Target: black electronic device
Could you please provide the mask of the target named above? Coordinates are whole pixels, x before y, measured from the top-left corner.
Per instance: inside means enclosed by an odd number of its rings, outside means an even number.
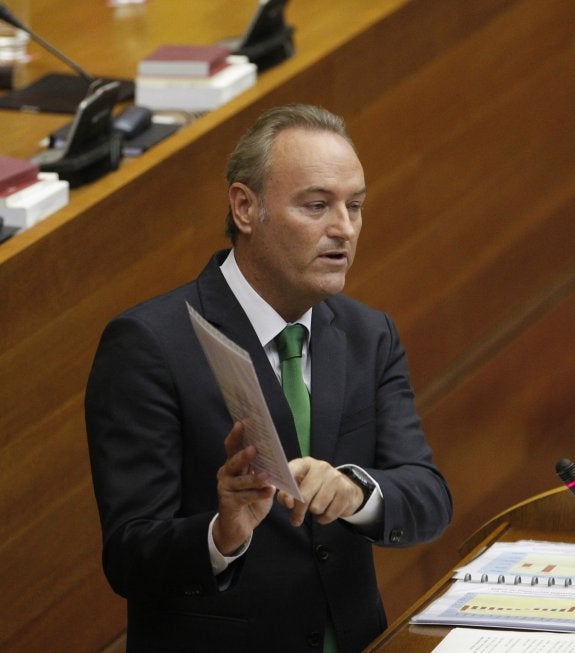
[[[153,112],[149,108],[137,105],[132,105],[123,110],[113,118],[113,129],[121,132],[126,139],[131,139],[148,129],[152,125]]]
[[[295,52],[293,37],[294,28],[286,24],[284,14],[285,7],[288,0],[260,0],[258,7],[242,37],[237,39],[230,39],[223,42],[233,53],[247,56],[261,71],[276,65],[291,57]]]
[[[122,151],[124,156],[132,157],[140,155],[179,130],[183,124],[178,122],[154,122],[153,112],[149,109],[141,106],[130,106],[113,116],[111,129],[122,134]],[[61,149],[65,147],[73,125],[73,121],[67,123],[49,135],[48,143],[50,148]]]
[[[72,188],[94,180],[109,172],[118,168],[122,155],[122,134],[112,129],[112,113],[118,98],[119,82],[110,82],[99,87],[81,101],[71,125],[63,148],[48,149],[31,159],[42,171],[57,172],[60,178],[68,181]]]
[[[75,71],[77,75],[54,73],[49,74],[24,88],[15,90],[8,94],[0,97],[0,108],[40,112],[71,113],[75,112],[81,100],[86,97],[98,87],[113,81],[118,82],[118,102],[134,97],[134,83],[129,80],[96,77],[89,73],[69,57],[29,28],[10,12],[4,4],[0,2],[0,20],[26,32],[36,42]]]

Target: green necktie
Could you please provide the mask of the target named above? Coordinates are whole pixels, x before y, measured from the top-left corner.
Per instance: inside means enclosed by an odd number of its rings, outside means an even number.
[[[307,328],[300,324],[293,324],[287,326],[275,339],[279,354],[281,371],[282,387],[293,414],[302,456],[307,456],[310,452],[310,397],[303,378],[301,362],[303,343],[307,335]]]
[[[300,324],[287,325],[275,339],[280,359],[282,387],[293,414],[301,450],[302,456],[310,455],[310,397],[303,378],[302,369],[302,353],[303,343],[307,335],[307,328]],[[333,627],[329,621],[324,636],[323,653],[337,653],[337,646]]]

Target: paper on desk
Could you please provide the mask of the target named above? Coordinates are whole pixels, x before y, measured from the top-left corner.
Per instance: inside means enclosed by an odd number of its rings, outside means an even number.
[[[522,540],[511,542],[496,542],[474,560],[456,570],[455,577],[461,579],[470,576],[473,580],[486,576],[490,581],[502,577],[511,582],[515,579],[521,579],[525,582],[534,577],[538,578],[539,582],[544,582],[552,577],[557,584],[575,580],[575,544],[567,543],[531,540]]]
[[[244,426],[244,442],[255,446],[258,454],[253,464],[254,471],[266,471],[270,476],[269,482],[277,488],[287,492],[299,501],[303,500],[289,466],[259,383],[249,354],[208,322],[186,302],[193,327],[218,383],[227,407],[233,420],[242,422]]]
[[[536,585],[527,584],[515,585],[467,582],[458,580],[444,593],[411,618],[413,624],[441,624],[474,627],[514,628],[524,630],[533,630],[567,632],[575,632],[575,587],[569,586],[540,584]]]
[[[445,637],[437,647],[433,649],[433,653],[570,653],[575,653],[575,638],[572,634],[560,633],[519,632],[513,631],[494,631],[483,629],[455,628]]]

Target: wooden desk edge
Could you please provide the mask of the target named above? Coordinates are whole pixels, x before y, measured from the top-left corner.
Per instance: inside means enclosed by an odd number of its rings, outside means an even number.
[[[575,498],[571,494],[566,486],[560,486],[536,495],[513,506],[495,516],[476,531],[467,539],[459,549],[460,555],[465,556],[476,550],[489,535],[499,524],[507,522],[515,526],[536,527],[536,522],[541,521],[537,516],[537,512],[544,504],[548,505],[547,520],[558,522],[553,526],[559,526],[562,521],[561,516],[565,510],[575,507]],[[553,530],[563,530],[560,528],[553,528]]]
[[[418,612],[428,603],[435,599],[444,592],[452,581],[454,570],[452,569],[446,574],[425,593],[406,611],[388,627],[380,637],[373,642],[365,649],[363,653],[377,653],[380,646],[393,638],[400,630],[408,625],[412,616]],[[502,522],[485,535],[483,539],[458,563],[458,567],[468,563],[481,553],[486,548],[503,535],[510,525],[506,522]]]

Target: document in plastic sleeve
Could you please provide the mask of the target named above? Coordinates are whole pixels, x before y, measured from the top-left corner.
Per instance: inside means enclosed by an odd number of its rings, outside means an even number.
[[[256,472],[264,471],[270,475],[269,482],[277,488],[287,492],[299,501],[303,500],[289,466],[263,394],[249,353],[228,338],[206,320],[186,302],[192,325],[220,388],[227,407],[233,420],[242,422],[244,426],[244,443],[255,446],[258,455],[252,465]]]

